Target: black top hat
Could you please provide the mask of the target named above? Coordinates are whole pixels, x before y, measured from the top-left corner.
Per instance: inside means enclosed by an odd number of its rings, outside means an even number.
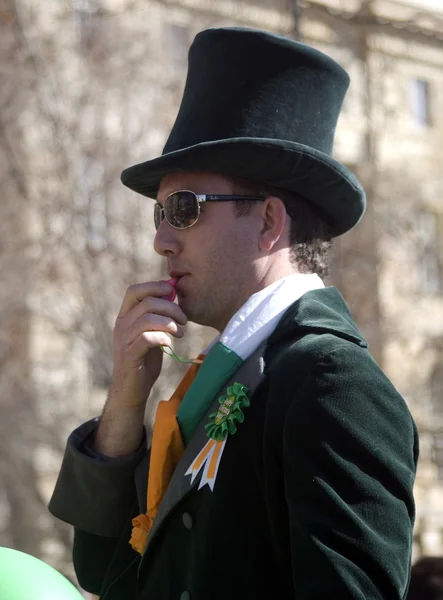
[[[356,177],[343,165],[331,157],[337,120],[350,79],[344,69],[328,56],[308,46],[268,32],[239,28],[208,29],[197,35],[190,49],[188,77],[178,115],[161,157],[124,169],[121,181],[130,188],[146,196],[155,198],[162,178],[171,172],[206,171],[251,179],[296,192],[317,205],[332,228],[333,235],[337,236],[352,228],[363,215],[365,208],[365,194]]]

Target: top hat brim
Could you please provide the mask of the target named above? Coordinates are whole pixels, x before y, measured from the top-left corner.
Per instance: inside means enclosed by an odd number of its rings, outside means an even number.
[[[306,145],[282,140],[258,138],[231,138],[229,139],[205,142],[169,153],[148,161],[129,167],[122,172],[121,179],[124,185],[141,194],[156,199],[162,178],[171,173],[190,172],[208,172],[244,178],[274,186],[296,193],[315,204],[330,226],[333,238],[348,231],[358,223],[364,213],[366,205],[365,193],[359,181],[351,171],[330,156]]]

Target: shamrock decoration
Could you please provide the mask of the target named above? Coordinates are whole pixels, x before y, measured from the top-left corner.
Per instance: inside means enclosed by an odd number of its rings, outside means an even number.
[[[251,406],[247,395],[248,389],[243,385],[239,383],[235,383],[227,389],[227,394],[220,397],[219,402],[220,405],[218,411],[209,415],[210,422],[205,427],[208,436],[216,441],[222,441],[226,439],[228,433],[235,434],[237,430],[236,420],[241,424],[244,420],[244,416],[242,408]]]

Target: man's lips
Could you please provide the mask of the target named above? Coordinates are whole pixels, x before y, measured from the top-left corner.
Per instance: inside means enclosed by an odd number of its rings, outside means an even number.
[[[190,273],[179,272],[181,273],[172,271],[170,274],[173,281],[174,279],[175,283],[173,283],[174,287],[176,287],[180,284],[181,280],[185,278]]]
[[[178,292],[180,289],[180,285],[183,279],[184,280],[187,276],[189,274],[184,274],[179,277],[176,278],[176,282],[175,286]]]

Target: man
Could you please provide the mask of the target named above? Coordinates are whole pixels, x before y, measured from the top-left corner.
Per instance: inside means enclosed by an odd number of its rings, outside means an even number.
[[[83,425],[71,435],[50,508],[53,514],[75,526],[74,561],[81,586],[105,600],[202,600],[231,598],[404,600],[408,588],[414,509],[412,490],[417,458],[416,428],[403,400],[373,360],[337,289],[325,288],[321,279],[331,238],[352,229],[364,212],[364,193],[354,175],[330,156],[336,123],[349,80],[343,69],[327,56],[307,46],[264,32],[235,28],[202,31],[191,46],[187,82],[180,110],[162,156],[123,171],[122,181],[137,192],[158,199],[153,211],[156,225],[155,250],[163,257],[172,281],[142,283],[127,289],[115,326],[113,383],[101,418]],[[146,404],[173,337],[183,336],[187,320],[217,328],[221,335],[196,359],[170,401],[158,404],[151,450],[147,451],[143,423]]]

